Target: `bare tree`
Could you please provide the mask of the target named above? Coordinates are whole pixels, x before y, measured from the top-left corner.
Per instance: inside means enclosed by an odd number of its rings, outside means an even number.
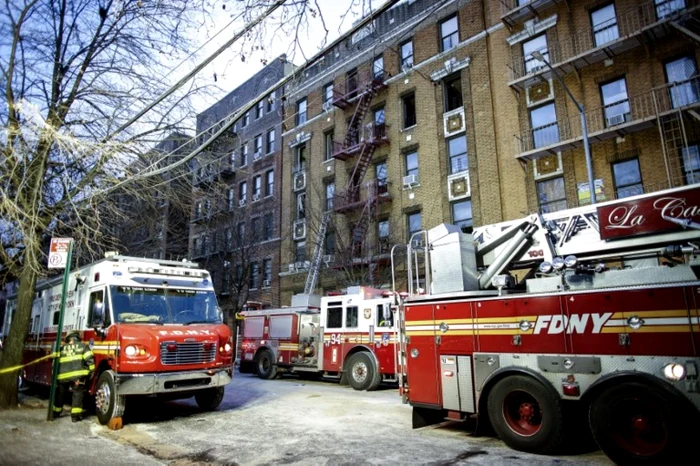
[[[53,233],[67,233],[75,239],[78,255],[87,258],[96,253],[106,237],[103,215],[108,200],[92,195],[129,175],[127,168],[139,154],[144,153],[163,133],[177,127],[190,110],[184,97],[188,90],[174,93],[134,126],[114,136],[113,132],[125,122],[134,107],[145,107],[162,88],[163,57],[186,57],[190,46],[187,32],[193,11],[204,11],[206,0],[172,0],[153,2],[134,0],[26,0],[5,3],[0,11],[0,40],[3,51],[0,61],[3,83],[3,104],[0,109],[3,132],[0,142],[0,266],[4,272],[19,278],[18,305],[0,360],[0,368],[20,363],[37,279],[42,275],[45,255],[42,246]],[[0,376],[0,408],[16,405],[16,373]],[[121,194],[144,196],[137,185],[133,184]],[[115,208],[108,213],[120,214]]]

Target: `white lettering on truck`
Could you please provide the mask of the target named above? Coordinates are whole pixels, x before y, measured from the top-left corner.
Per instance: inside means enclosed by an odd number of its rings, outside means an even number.
[[[591,333],[599,333],[604,325],[611,317],[614,313],[592,313],[588,314],[574,314],[570,316],[558,315],[544,315],[538,316],[533,332],[535,334],[545,333],[550,334],[557,334],[564,333],[568,334],[579,333],[585,333],[588,327],[592,327]]]

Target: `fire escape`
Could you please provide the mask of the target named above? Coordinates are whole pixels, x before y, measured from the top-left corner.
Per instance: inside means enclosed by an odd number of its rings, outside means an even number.
[[[350,163],[354,157],[354,164],[350,170],[346,189],[336,191],[334,198],[334,210],[339,213],[348,215],[359,211],[359,216],[355,221],[351,237],[351,257],[355,260],[362,255],[362,247],[371,219],[376,212],[378,204],[389,199],[385,180],[375,180],[365,183],[363,181],[375,151],[378,147],[389,143],[383,112],[378,120],[376,116],[371,123],[363,124],[372,100],[382,89],[386,88],[384,73],[361,75],[351,74],[346,81],[346,94],[334,92],[333,105],[347,111],[352,111],[352,115],[348,121],[346,133],[342,142],[335,142],[333,158]]]

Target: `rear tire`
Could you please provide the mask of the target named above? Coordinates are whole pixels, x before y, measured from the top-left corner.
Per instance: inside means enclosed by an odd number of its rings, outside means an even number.
[[[200,409],[207,411],[215,410],[220,404],[223,399],[224,393],[224,387],[215,387],[197,391],[194,396],[196,402]]]
[[[118,394],[114,377],[114,373],[110,370],[105,370],[99,377],[97,384],[95,395],[95,412],[100,424],[107,425],[111,419],[122,417],[125,409],[125,396]]]
[[[367,352],[360,352],[353,355],[348,362],[347,376],[349,384],[352,388],[359,391],[364,390],[372,391],[376,389],[381,382],[381,375],[377,369],[373,359]]]
[[[560,398],[540,382],[528,376],[512,375],[497,382],[489,393],[487,401],[489,420],[497,435],[511,448],[527,452],[541,454],[550,454],[559,449],[563,441],[563,424],[561,404]]]
[[[600,394],[591,404],[589,412],[589,420],[594,438],[599,446],[607,456],[619,465],[636,464],[672,464],[689,456],[691,444],[687,443],[686,426],[691,426],[698,418],[692,418],[690,410],[675,400],[662,389],[653,385],[636,382],[628,382],[615,385]]]
[[[256,371],[259,377],[263,379],[272,379],[276,377],[278,368],[275,364],[275,360],[271,351],[266,349],[261,351],[258,355],[256,359]]]

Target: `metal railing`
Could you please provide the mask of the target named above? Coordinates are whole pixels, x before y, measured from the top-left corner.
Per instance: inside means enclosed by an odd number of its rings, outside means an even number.
[[[591,53],[597,49],[610,46],[640,34],[647,28],[674,19],[678,12],[700,5],[700,0],[685,0],[685,6],[680,8],[680,3],[672,9],[659,10],[660,6],[653,0],[626,10],[616,15],[616,27],[611,27],[612,23],[603,29],[599,24],[597,33],[593,28],[588,28],[568,36],[562,40],[549,42],[546,49],[539,51],[544,55],[548,53],[549,61],[555,69],[574,59]],[[544,65],[532,66],[532,56],[526,56],[515,59],[509,64],[510,72],[510,81],[516,81],[530,74],[546,69]],[[599,59],[608,58],[603,53]]]
[[[634,130],[635,124],[655,119],[677,109],[700,105],[700,74],[689,79],[664,85],[606,106],[602,106],[585,112],[589,135],[592,141],[608,132],[614,132],[624,125],[629,126],[628,130]],[[580,116],[577,114],[549,124],[530,129],[515,135],[516,157],[535,157],[582,140],[583,135]]]

